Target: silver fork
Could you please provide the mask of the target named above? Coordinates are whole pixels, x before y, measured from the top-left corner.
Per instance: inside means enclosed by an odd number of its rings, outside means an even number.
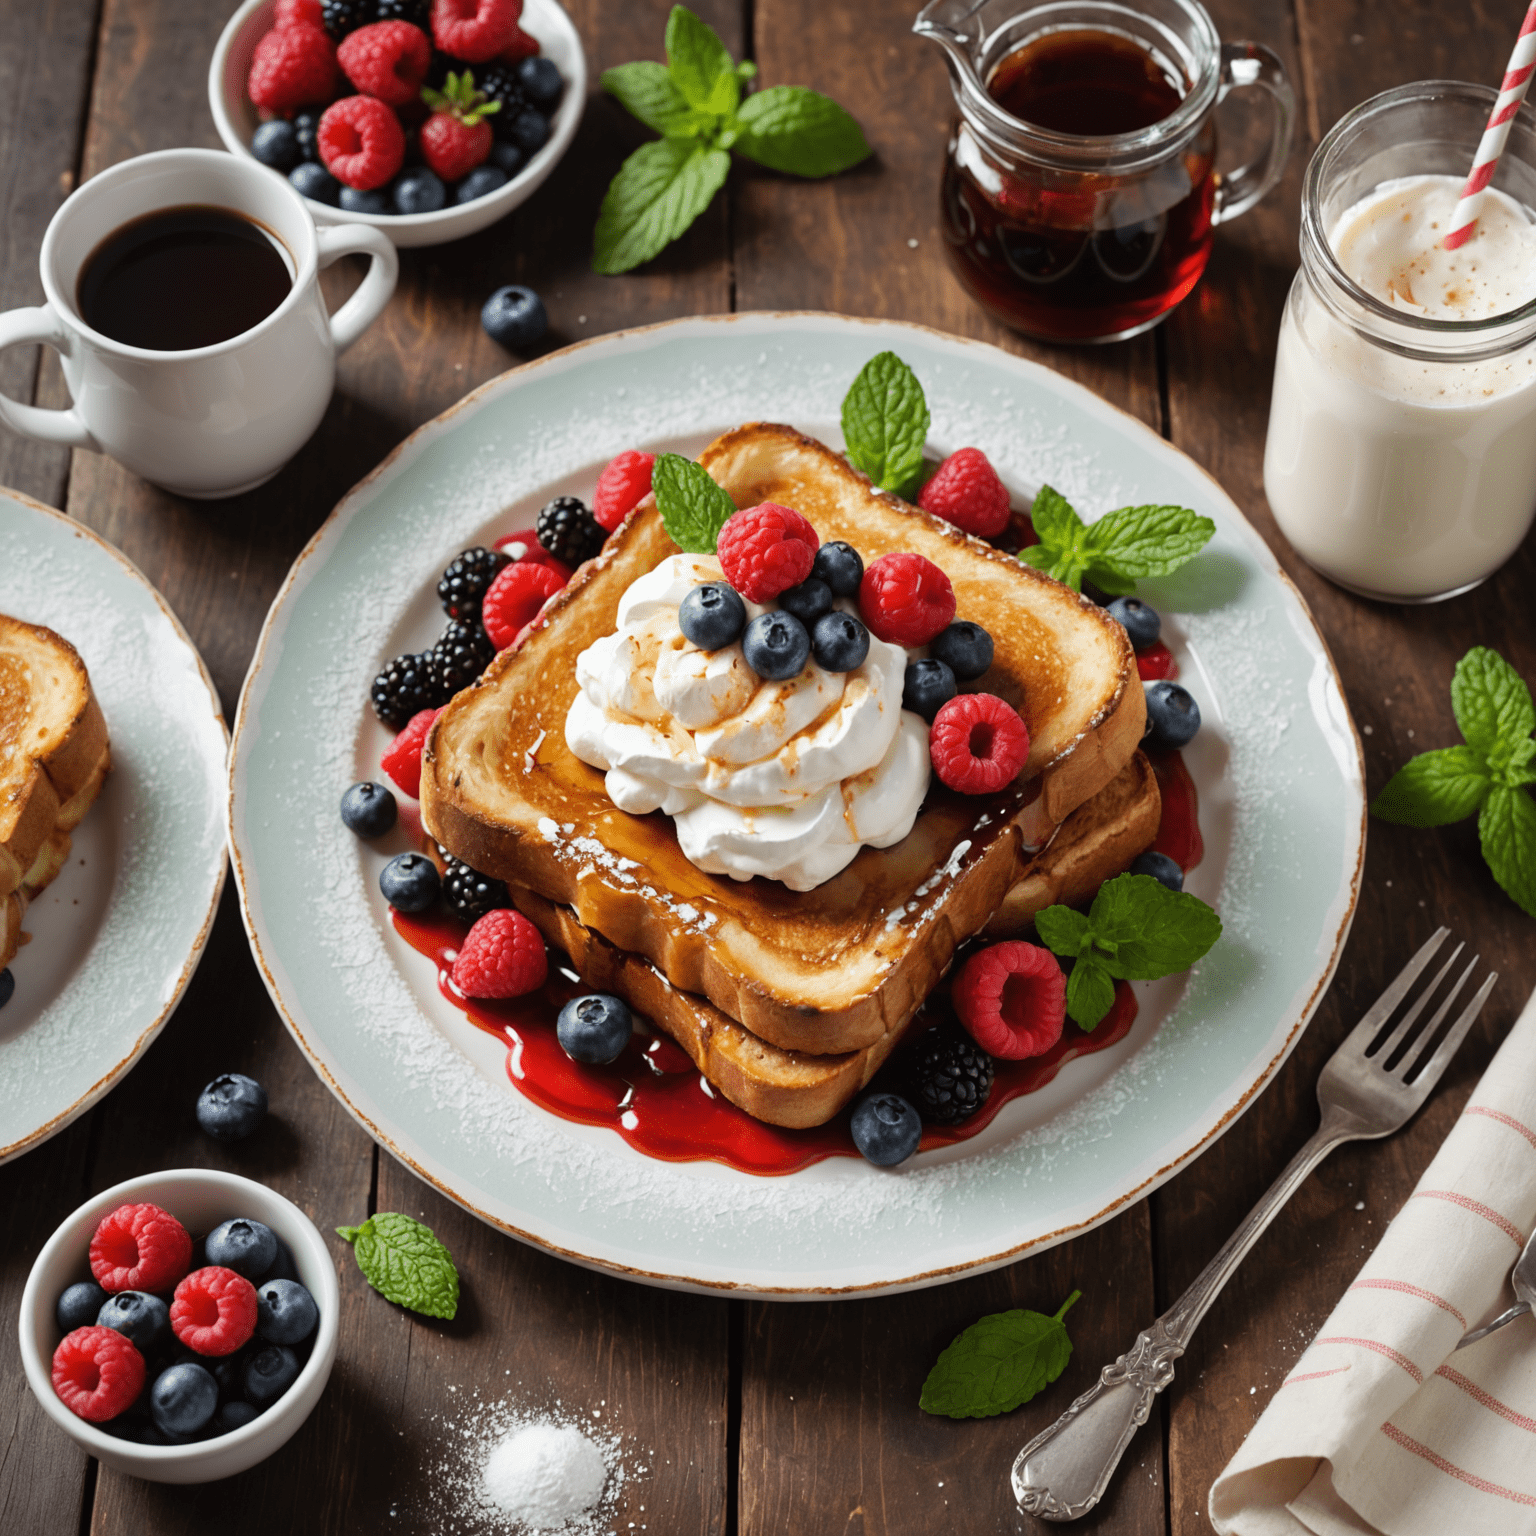
[[[1098,1503],[1137,1428],[1147,1421],[1155,1398],[1173,1379],[1174,1364],[1223,1286],[1283,1205],[1329,1152],[1345,1141],[1383,1137],[1401,1128],[1425,1101],[1473,1024],[1498,977],[1490,972],[1437,1048],[1433,1041],[1444,1019],[1479,962],[1475,955],[1421,1033],[1409,1043],[1415,1023],[1463,951],[1460,943],[1376,1050],[1370,1048],[1450,934],[1443,926],[1422,946],[1326,1063],[1317,1085],[1322,1124],[1181,1298],[1146,1330],[1055,1423],[1023,1447],[1012,1466],[1011,1485],[1021,1512],[1061,1522],[1082,1517]]]

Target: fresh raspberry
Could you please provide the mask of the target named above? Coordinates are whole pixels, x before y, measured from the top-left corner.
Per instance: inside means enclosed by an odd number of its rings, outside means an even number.
[[[123,1204],[103,1218],[90,1242],[89,1259],[94,1278],[108,1292],[135,1290],[151,1292],[168,1291],[189,1269],[193,1242],[180,1221],[154,1204]]]
[[[516,562],[542,564],[551,568],[560,576],[562,585],[570,580],[573,571],[571,567],[554,556],[538,541],[536,529],[518,530],[496,540],[494,547],[508,554]]]
[[[592,512],[597,521],[610,532],[616,529],[628,514],[650,491],[655,455],[630,449],[613,459],[599,477],[592,503]]]
[[[456,58],[474,63],[488,62],[510,47],[521,32],[522,0],[434,0],[431,16],[433,37],[438,49]]]
[[[178,1341],[203,1356],[227,1356],[240,1348],[254,1335],[258,1309],[256,1288],[248,1279],[223,1266],[207,1266],[187,1275],[176,1288],[170,1309],[171,1327]]]
[[[432,48],[424,31],[404,21],[394,20],[369,24],[349,34],[337,47],[337,62],[359,92],[398,108],[417,101],[429,68]]]
[[[990,693],[965,693],[952,698],[937,711],[930,732],[930,756],[935,772],[947,786],[964,794],[989,794],[1003,787],[1015,778],[1028,758],[1030,744],[1027,728],[1018,713],[1002,699]]]
[[[943,570],[923,556],[908,552],[886,554],[866,566],[860,585],[859,604],[865,625],[881,640],[906,647],[927,645],[954,620],[956,601],[951,582]]]
[[[402,791],[413,798],[419,798],[422,754],[426,737],[441,708],[423,710],[414,715],[381,756],[380,765]]]
[[[523,995],[540,987],[547,977],[548,963],[543,938],[533,923],[519,912],[506,908],[493,910],[475,922],[460,949],[452,970],[452,982],[466,998],[499,999]]]
[[[405,142],[403,129],[393,110],[381,99],[359,95],[340,99],[328,107],[321,118],[316,136],[324,167],[341,182],[358,190],[370,190],[386,184],[399,170],[404,160]]]
[[[540,43],[517,24],[510,43],[497,57],[496,63],[514,64],[524,58],[538,55],[540,51]]]
[[[1011,515],[1009,494],[982,450],[967,447],[960,449],[946,458],[918,495],[918,507],[952,523],[968,533],[987,538],[997,535],[1007,526]]]
[[[274,9],[273,27],[280,28],[301,25],[310,25],[324,29],[324,17],[320,0],[278,0]]]
[[[819,546],[819,537],[810,523],[798,511],[767,501],[755,507],[739,511],[726,521],[718,536],[716,552],[727,580],[742,596],[753,602],[765,603],[808,578]]]
[[[107,1422],[126,1410],[139,1397],[147,1373],[141,1352],[123,1334],[111,1328],[96,1325],[78,1328],[66,1335],[54,1351],[51,1374],[54,1391],[69,1410],[77,1416],[94,1423]]]
[[[270,31],[256,45],[247,79],[247,95],[258,111],[283,116],[303,107],[326,101],[335,93],[337,82],[335,47],[323,29],[302,21]]]
[[[951,998],[958,1017],[977,1042],[992,1056],[1014,1060],[1040,1055],[1055,1045],[1062,1035],[1065,1016],[1066,977],[1051,951],[1022,941],[1008,941],[985,948],[967,960],[952,983]]]
[[[441,91],[428,88],[421,91],[422,99],[434,110],[419,130],[419,142],[423,157],[431,170],[446,182],[458,181],[488,158],[492,144],[492,131],[485,115],[500,110],[500,103],[490,101],[484,93],[475,88],[472,71],[466,70],[460,75],[449,73]]]
[[[525,560],[504,567],[487,591],[482,607],[482,623],[489,638],[498,651],[513,643],[520,630],[536,616],[546,600],[562,589],[566,583],[552,565]]]

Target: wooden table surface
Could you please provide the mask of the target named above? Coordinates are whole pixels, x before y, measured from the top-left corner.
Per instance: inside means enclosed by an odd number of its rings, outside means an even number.
[[[1372,822],[1360,908],[1333,990],[1275,1083],[1192,1167],[1109,1224],[1011,1268],[907,1297],[798,1306],[696,1298],[642,1287],[575,1268],[492,1231],[384,1156],[312,1073],[280,1023],[249,956],[230,883],[202,966],[170,1025],[121,1086],[54,1140],[0,1170],[0,1533],[439,1532],[454,1526],[437,1477],[455,1415],[473,1390],[597,1407],[648,1469],[626,1485],[615,1531],[933,1534],[1014,1529],[1009,1462],[1190,1280],[1315,1126],[1315,1076],[1353,1018],[1438,919],[1469,935],[1505,978],[1430,1106],[1395,1139],[1342,1149],[1299,1192],[1217,1302],[1090,1527],[1104,1533],[1201,1533],[1210,1485],[1413,1186],[1536,980],[1530,925],[1485,872],[1471,825],[1425,834]],[[1413,78],[1498,79],[1521,7],[1342,0],[1221,0],[1209,5],[1224,35],[1265,41],[1287,61],[1299,98],[1299,140],[1282,184],[1255,213],[1220,231],[1205,280],[1162,329],[1129,343],[1097,349],[1041,349],[992,325],[949,277],[938,236],[936,188],[951,99],[939,54],[909,34],[916,0],[697,0],[697,8],[768,83],[805,83],[831,93],[861,120],[877,156],[843,179],[814,185],[744,167],[684,240],[636,275],[601,279],[588,270],[591,230],[604,185],[643,131],[595,93],[573,148],[544,188],[508,220],[459,245],[402,253],[400,287],[382,319],[341,363],[336,395],[316,437],[272,483],[228,503],[187,503],[149,487],[104,456],[45,448],[0,432],[0,481],[64,509],[120,546],[162,591],[200,646],[230,716],[262,619],[292,559],[340,496],[413,429],[516,362],[478,326],[481,301],[506,281],[533,285],[552,315],[543,351],[618,328],[722,310],[813,309],[922,322],[1042,361],[1140,417],[1213,473],[1270,542],[1327,636],[1364,738],[1370,791],[1414,751],[1456,740],[1447,691],[1453,665],[1471,644],[1491,644],[1536,678],[1531,545],[1480,591],[1430,609],[1362,603],[1310,573],[1278,536],[1262,493],[1260,469],[1275,339],[1296,256],[1300,176],[1312,144],[1348,107]],[[188,1164],[236,1169],[286,1192],[325,1229],[375,1210],[405,1210],[433,1225],[458,1259],[465,1299],[451,1326],[405,1314],[369,1292],[337,1239],[343,1304],[339,1361],[322,1404],[287,1448],[240,1479],[199,1489],[156,1486],[101,1469],[47,1422],[24,1386],[14,1324],[29,1260],[54,1225],[91,1192],[138,1173]],[[36,255],[48,218],[73,185],[124,157],[175,145],[217,145],[203,83],[228,0],[0,0],[0,309],[41,302]],[[979,1315],[1017,1305],[1052,1311],[1075,1286],[1074,1356],[1062,1380],[1013,1416],[961,1423],[920,1414],[917,1389],[941,1346]],[[593,69],[659,54],[667,0],[567,0]],[[221,1070],[248,1071],[270,1089],[273,1120],[251,1143],[224,1149],[198,1132],[191,1110],[200,1085]],[[0,357],[0,387],[15,398],[65,403],[55,359],[20,349]]]

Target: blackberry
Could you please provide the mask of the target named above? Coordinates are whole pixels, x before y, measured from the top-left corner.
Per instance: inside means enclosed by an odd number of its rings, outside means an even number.
[[[515,67],[493,63],[473,66],[475,87],[490,100],[501,103],[499,111],[490,115],[488,119],[497,138],[508,138],[511,124],[528,105],[524,91],[518,80]]]
[[[335,41],[339,41],[351,32],[373,20],[374,0],[321,0],[322,19],[326,32]]]
[[[444,690],[440,668],[434,652],[429,651],[415,654],[407,653],[392,659],[375,679],[371,689],[371,699],[377,716],[393,730],[401,730],[416,713],[445,704],[450,695]]]
[[[320,164],[317,136],[320,112],[312,110],[304,110],[293,115],[292,122],[302,162]]]
[[[573,567],[598,554],[608,535],[580,499],[573,496],[560,496],[545,505],[536,518],[536,533],[540,544],[557,559]]]
[[[960,1026],[951,1023],[936,1027],[920,1040],[910,1075],[911,1096],[924,1121],[939,1125],[956,1125],[971,1117],[985,1104],[993,1084],[995,1072],[993,1060]]]
[[[376,19],[381,22],[395,20],[404,21],[420,28],[430,36],[430,0],[376,0],[375,11]]]
[[[438,843],[438,851],[444,862],[443,893],[448,906],[455,916],[471,924],[490,911],[508,907],[510,903],[507,886],[501,881],[480,873],[451,855]]]
[[[437,585],[437,593],[444,611],[450,619],[479,623],[484,594],[501,569],[510,563],[510,558],[501,551],[478,546],[463,551],[445,568]]]
[[[449,625],[433,650],[444,690],[450,696],[471,685],[480,675],[496,654],[495,648],[478,619],[473,621],[457,620]]]

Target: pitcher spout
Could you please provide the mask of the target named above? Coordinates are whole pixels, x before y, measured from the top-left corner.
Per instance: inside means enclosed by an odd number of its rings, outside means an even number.
[[[938,44],[944,50],[951,72],[978,82],[977,67],[983,36],[983,29],[979,15],[986,0],[930,0],[914,21],[913,32]]]

